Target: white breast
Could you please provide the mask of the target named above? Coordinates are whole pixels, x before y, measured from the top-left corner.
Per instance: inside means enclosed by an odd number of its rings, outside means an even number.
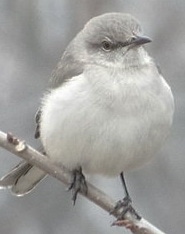
[[[102,74],[96,70],[93,74],[85,73],[74,78],[62,86],[52,91],[46,95],[43,102],[41,124],[41,140],[49,156],[55,161],[61,163],[70,169],[81,166],[84,171],[88,173],[97,173],[109,175],[114,175],[131,168],[141,165],[150,159],[165,140],[172,122],[173,112],[173,98],[169,87],[161,76],[150,71],[144,69],[139,73],[126,73],[118,72],[116,75],[112,70],[111,76],[106,73]]]

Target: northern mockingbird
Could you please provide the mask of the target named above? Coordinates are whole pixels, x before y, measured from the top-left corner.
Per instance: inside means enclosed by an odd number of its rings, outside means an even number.
[[[92,18],[69,44],[52,75],[47,92],[45,93],[39,110],[36,117],[37,128],[35,136],[40,138],[46,154],[54,162],[65,166],[73,172],[73,181],[70,188],[74,190],[73,197],[74,202],[79,189],[86,189],[85,178],[82,173],[99,174],[107,176],[121,176],[122,181],[125,186],[123,172],[141,166],[150,160],[165,141],[172,123],[174,108],[173,96],[170,87],[159,72],[153,60],[142,46],[151,41],[148,37],[143,36],[140,25],[134,17],[128,14],[118,13],[108,13]],[[11,187],[12,192],[17,195],[23,195],[31,191],[35,186],[46,174],[37,168],[23,161],[7,175],[0,180],[1,187]],[[128,201],[129,196],[126,189],[126,196]]]

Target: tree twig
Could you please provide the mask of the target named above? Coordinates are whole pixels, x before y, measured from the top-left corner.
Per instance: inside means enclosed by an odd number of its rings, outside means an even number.
[[[64,167],[60,167],[56,165],[47,157],[43,155],[39,152],[27,144],[23,141],[22,141],[10,134],[6,134],[0,131],[0,147],[1,147],[18,156],[41,169],[50,175],[67,185],[69,185],[71,180],[71,172]],[[119,220],[113,223],[114,225],[123,226],[129,229],[132,233],[137,234],[165,234],[142,217],[139,221],[131,212],[127,212],[124,220]],[[91,184],[87,182],[88,190],[88,194],[81,194],[91,201],[106,211],[110,213],[110,212],[115,206],[116,202],[113,200],[103,192]],[[120,215],[119,210],[113,214],[116,218]]]

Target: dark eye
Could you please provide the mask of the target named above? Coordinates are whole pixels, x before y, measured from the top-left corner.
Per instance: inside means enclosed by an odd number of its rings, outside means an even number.
[[[112,43],[108,41],[103,41],[102,44],[102,49],[105,51],[110,51],[112,48]]]
[[[136,40],[136,36],[132,36],[130,40],[131,43],[135,41]]]

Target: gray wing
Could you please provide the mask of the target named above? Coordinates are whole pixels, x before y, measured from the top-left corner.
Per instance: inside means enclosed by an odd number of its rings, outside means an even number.
[[[58,87],[67,80],[75,76],[80,75],[83,71],[84,67],[84,63],[81,61],[77,60],[75,54],[70,53],[70,51],[66,50],[63,55],[61,59],[55,69],[53,70],[51,78],[49,81],[49,88],[53,89]]]
[[[65,82],[71,78],[75,76],[79,75],[84,72],[83,71],[84,67],[84,63],[83,62],[78,60],[78,53],[73,50],[72,42],[68,47],[66,51],[64,53],[61,59],[56,67],[53,71],[51,77],[49,81],[49,90],[55,89],[56,88],[60,86]],[[42,112],[40,107],[36,113],[35,118],[36,125],[35,136],[36,139],[40,137],[40,120]]]
[[[34,136],[36,139],[40,137],[40,121],[41,113],[41,109],[39,108],[36,113],[35,117],[36,127]]]

